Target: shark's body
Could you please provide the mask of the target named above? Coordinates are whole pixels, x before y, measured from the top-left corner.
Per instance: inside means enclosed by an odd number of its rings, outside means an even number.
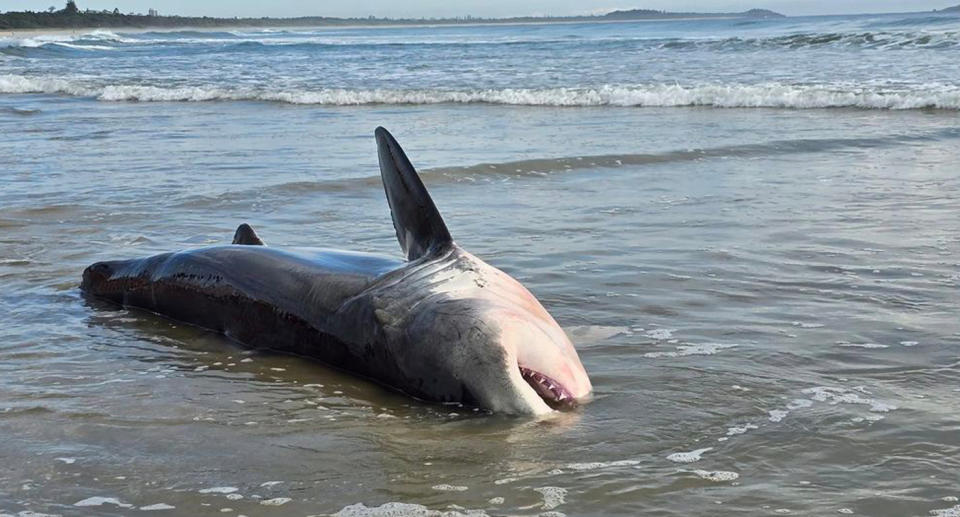
[[[215,330],[249,346],[305,356],[367,377],[424,400],[462,403],[504,413],[537,414],[575,405],[589,395],[591,386],[575,350],[556,322],[521,284],[457,246],[409,161],[391,135],[381,128],[377,132],[382,175],[400,243],[407,255],[407,261],[368,254],[319,249],[276,249],[265,246],[249,225],[238,228],[233,244],[158,255],[149,258],[95,263],[85,270],[81,289],[90,294]]]

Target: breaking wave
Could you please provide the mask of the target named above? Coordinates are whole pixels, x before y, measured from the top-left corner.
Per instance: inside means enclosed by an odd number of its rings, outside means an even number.
[[[656,84],[622,86],[608,85],[592,88],[517,88],[452,90],[442,89],[348,89],[332,88],[298,89],[243,87],[227,88],[203,85],[176,87],[127,84],[100,85],[85,79],[14,75],[0,75],[0,94],[43,93],[95,98],[104,101],[172,102],[237,101],[258,101],[314,105],[363,105],[486,104],[532,106],[575,107],[609,106],[626,107],[786,108],[793,109],[846,108],[899,110],[922,109],[960,110],[960,85],[935,84],[891,87],[849,84],[801,85],[779,83],[678,85]]]
[[[138,40],[123,37],[110,31],[102,30],[97,30],[81,35],[53,34],[40,34],[28,37],[18,38],[0,38],[0,48],[17,48],[26,49],[57,45],[69,47],[79,45],[96,45],[104,49],[115,49],[109,44],[124,43],[131,43]]]
[[[661,48],[713,48],[725,50],[777,49],[796,49],[834,47],[840,48],[893,50],[904,49],[953,49],[960,48],[960,32],[955,31],[930,32],[926,31],[866,31],[862,32],[800,33],[779,36],[758,38],[745,38],[737,37],[718,40],[678,40],[662,43]]]
[[[31,56],[33,52],[47,48],[79,46],[89,50],[112,50],[148,46],[157,48],[196,45],[216,52],[242,45],[246,48],[261,47],[265,50],[278,48],[377,47],[449,46],[458,47],[484,45],[574,45],[585,48],[647,50],[697,50],[752,51],[757,50],[836,48],[894,50],[903,49],[960,49],[960,31],[949,29],[894,29],[890,30],[873,30],[822,32],[798,32],[780,35],[695,38],[675,37],[607,37],[578,39],[524,35],[510,38],[474,39],[433,37],[408,39],[385,36],[344,37],[310,30],[296,31],[160,31],[121,35],[104,29],[80,35],[40,35],[23,38],[0,38],[0,53]],[[944,17],[948,21],[955,22],[953,17]]]

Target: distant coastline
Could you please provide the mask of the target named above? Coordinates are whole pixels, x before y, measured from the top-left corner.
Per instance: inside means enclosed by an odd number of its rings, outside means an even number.
[[[482,18],[469,16],[453,18],[347,18],[316,16],[285,18],[247,18],[191,17],[171,15],[122,13],[118,10],[108,11],[82,10],[71,0],[64,9],[51,11],[35,12],[28,11],[0,13],[0,31],[8,31],[30,29],[86,29],[109,28],[240,28],[247,27],[260,28],[334,26],[446,25],[482,24],[554,23],[559,22],[598,22],[644,20],[663,20],[721,18],[749,18],[753,19],[782,18],[782,14],[763,9],[751,9],[743,12],[719,13],[670,12],[645,9],[619,10],[600,15],[578,16],[532,16],[501,18]]]

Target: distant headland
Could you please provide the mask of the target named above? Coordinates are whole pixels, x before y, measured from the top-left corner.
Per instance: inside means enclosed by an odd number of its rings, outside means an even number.
[[[501,18],[482,18],[470,16],[451,18],[379,18],[375,17],[351,18],[312,16],[289,18],[243,18],[193,17],[170,15],[161,15],[151,8],[149,14],[123,13],[118,9],[98,11],[80,9],[74,0],[69,0],[64,9],[58,10],[52,8],[38,12],[28,11],[0,13],[0,30],[27,29],[119,28],[240,27],[342,26],[419,25],[489,24],[565,22],[591,22],[641,20],[659,20],[705,18],[749,18],[753,19],[780,18],[784,15],[765,9],[752,9],[743,12],[721,13],[670,12],[646,9],[616,10],[605,14],[582,16],[532,16]]]

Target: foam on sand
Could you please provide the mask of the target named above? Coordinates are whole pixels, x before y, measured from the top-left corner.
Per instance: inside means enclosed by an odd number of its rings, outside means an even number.
[[[292,499],[288,497],[277,497],[279,498],[274,498],[261,501],[260,502],[261,505],[270,506],[280,506],[285,504],[291,501]]]
[[[778,410],[772,410],[768,411],[768,419],[770,422],[779,423],[789,415],[793,410],[810,407],[814,404],[812,400],[804,399],[793,399],[786,407],[786,409]]]
[[[596,470],[609,468],[633,466],[639,465],[641,461],[633,460],[615,460],[617,461],[601,462],[571,463],[564,466],[563,468],[579,472]]]
[[[681,357],[695,355],[713,355],[722,350],[736,347],[739,345],[733,344],[703,343],[705,344],[686,344],[678,346],[676,351],[660,352],[649,352],[644,354],[644,357],[651,358],[662,358],[666,357],[671,358]]]
[[[881,344],[875,343],[838,343],[839,346],[844,347],[849,347],[869,349],[883,349],[888,348],[888,345]]]
[[[790,412],[786,410],[772,410],[768,412],[769,416],[769,421],[774,423],[781,422]]]
[[[171,510],[177,507],[163,503],[151,504],[153,505],[141,506],[139,509],[143,511],[156,511]]]
[[[235,487],[222,486],[220,487],[214,487],[202,489],[197,492],[204,494],[228,494],[233,493],[238,491],[239,489]]]
[[[703,454],[709,451],[713,450],[712,446],[711,448],[703,448],[688,452],[681,452],[673,453],[667,456],[667,460],[679,463],[692,463],[700,460]]]
[[[834,387],[814,387],[802,390],[803,393],[809,395],[812,400],[820,402],[827,402],[832,405],[843,404],[869,405],[871,412],[884,413],[897,409],[897,406],[873,399],[863,397],[856,391],[844,388]]]
[[[757,425],[749,423],[739,426],[729,427],[727,431],[726,436],[731,436],[743,434],[747,433],[748,431],[758,429]]]
[[[691,472],[700,478],[714,482],[728,482],[737,480],[739,477],[739,473],[728,471],[717,471],[695,470]]]
[[[960,517],[960,505],[957,505],[951,508],[935,510],[931,510],[930,514],[935,517]]]
[[[131,508],[134,506],[121,502],[118,498],[95,496],[74,503],[74,506],[81,507],[86,507],[101,506],[107,504],[114,505],[123,508]]]
[[[468,486],[461,486],[446,484],[440,484],[432,486],[432,490],[443,491],[459,492],[468,490]]]
[[[423,505],[397,502],[389,502],[380,506],[368,507],[361,503],[347,506],[332,515],[336,517],[451,517],[469,516],[474,517],[485,517],[487,513],[476,510],[468,510],[464,513],[454,510],[440,511],[432,510]]]
[[[667,340],[672,338],[673,329],[656,328],[658,329],[652,329],[645,332],[643,336],[656,340]]]
[[[534,488],[534,490],[542,495],[543,499],[542,509],[547,510],[552,510],[565,503],[565,497],[567,493],[566,489],[558,487],[549,487]]]

